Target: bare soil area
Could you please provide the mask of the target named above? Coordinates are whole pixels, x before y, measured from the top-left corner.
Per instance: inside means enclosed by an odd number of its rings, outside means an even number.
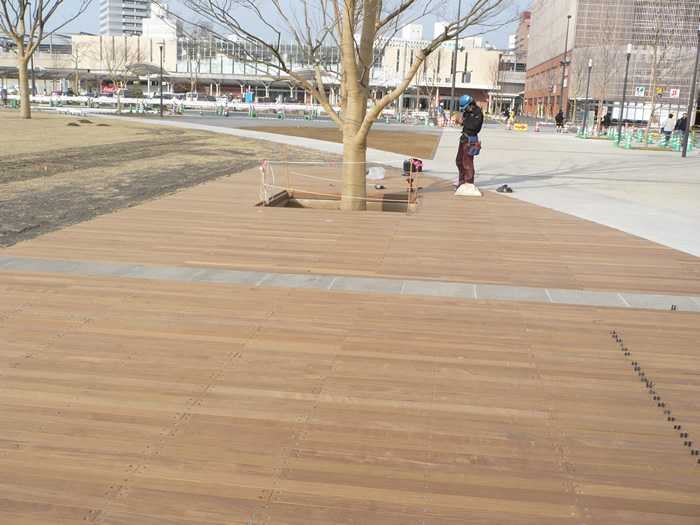
[[[414,132],[402,132],[379,129],[371,129],[368,138],[368,147],[374,149],[405,155],[409,157],[424,159],[431,159],[439,141],[440,135],[433,133],[422,133],[419,128]],[[240,128],[291,136],[302,136],[306,138],[337,143],[342,143],[343,136],[338,128],[327,128],[296,126],[271,126],[269,127],[250,127]]]
[[[0,113],[3,141],[0,156],[0,248],[5,247],[99,216],[212,180],[237,173],[259,165],[261,160],[284,156],[284,145],[200,131],[147,125],[138,119],[131,121],[103,119],[98,117],[80,118],[33,112],[31,120],[18,119],[18,112],[3,109]],[[401,144],[406,148],[397,152],[430,158],[438,137],[425,149],[429,135],[419,134],[412,141],[413,133],[383,132],[370,138],[370,147],[392,151],[386,145]],[[288,152],[289,161],[339,160],[337,156],[309,149],[289,147]],[[329,130],[309,127],[294,128],[269,128],[273,132],[317,138],[330,136]]]

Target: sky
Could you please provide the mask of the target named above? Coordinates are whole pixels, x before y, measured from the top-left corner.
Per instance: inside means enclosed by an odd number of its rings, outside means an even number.
[[[88,8],[80,17],[62,29],[61,33],[74,33],[85,32],[99,35],[99,6],[100,0],[93,0]],[[484,42],[489,42],[503,49],[507,48],[509,36],[515,34],[517,22],[513,22],[497,31],[482,35]],[[64,0],[62,7],[54,16],[55,21],[63,21],[72,16],[78,8],[81,0]],[[424,39],[432,36],[434,24],[437,20],[433,17],[428,17],[418,22],[424,24]],[[513,0],[518,12],[529,9],[532,0]],[[455,13],[459,1],[461,1],[464,10],[471,0],[451,0]],[[171,10],[177,12],[178,8],[176,0],[169,0]],[[462,36],[470,36],[466,34]]]

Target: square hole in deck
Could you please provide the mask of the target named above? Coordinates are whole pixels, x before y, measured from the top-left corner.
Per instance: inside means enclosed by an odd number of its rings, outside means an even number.
[[[282,191],[272,196],[268,202],[259,202],[255,206],[267,206],[312,209],[323,209],[340,210],[341,194],[337,192],[318,192],[294,190],[289,192]],[[422,195],[413,193],[409,199],[408,193],[368,193],[366,197],[367,203],[367,211],[393,212],[412,213],[416,211]]]

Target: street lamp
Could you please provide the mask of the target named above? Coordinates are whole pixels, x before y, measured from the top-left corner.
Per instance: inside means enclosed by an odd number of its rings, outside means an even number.
[[[161,119],[163,116],[163,50],[165,42],[163,41],[157,45],[159,45],[160,53],[160,80],[159,84],[160,90],[160,109],[159,111]]]
[[[455,36],[455,47],[453,56],[452,67],[452,78],[450,98],[450,115],[454,112],[455,88],[456,76],[457,62],[457,58],[459,38],[459,31]],[[458,8],[457,19],[459,21],[461,17],[461,0],[460,0],[458,4]]]
[[[589,95],[590,77],[592,66],[592,59],[589,59],[588,68],[587,86],[586,93],[586,99],[584,113],[582,129],[583,128],[582,136],[586,129],[587,120],[588,112],[588,99]]]
[[[698,44],[692,84],[691,85],[691,93],[688,106],[688,117],[686,120],[686,129],[685,129],[682,147],[682,157],[686,157],[687,147],[691,125],[691,120],[694,120],[696,113],[694,110],[696,102],[696,89],[698,68],[700,61],[700,25],[698,31]]]
[[[559,107],[563,112],[563,94],[564,84],[565,72],[567,61],[566,57],[568,50],[568,43],[569,25],[572,15],[567,15],[567,29],[566,33],[565,44],[564,57],[562,63],[562,72],[560,88],[560,96]]]
[[[632,44],[628,44],[627,49],[626,67],[624,81],[623,86],[621,106],[620,113],[617,130],[617,134],[618,140],[621,135],[622,121],[623,121],[625,100],[626,90],[628,78],[628,74],[630,59],[632,51]]]

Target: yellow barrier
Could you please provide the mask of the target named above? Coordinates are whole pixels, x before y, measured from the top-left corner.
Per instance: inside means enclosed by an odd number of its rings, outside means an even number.
[[[529,125],[520,123],[515,123],[514,126],[514,130],[517,131],[527,131]]]

